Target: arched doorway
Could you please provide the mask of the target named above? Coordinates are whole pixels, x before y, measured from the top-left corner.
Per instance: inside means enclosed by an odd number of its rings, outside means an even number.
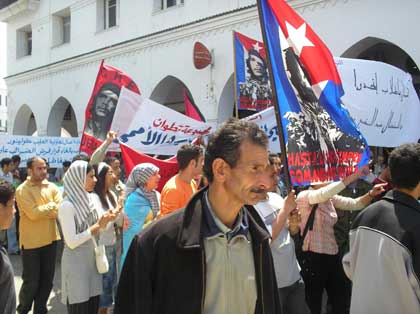
[[[236,116],[235,100],[234,75],[233,73],[227,81],[223,89],[219,100],[218,113],[218,123],[222,123],[231,117]],[[255,111],[247,110],[240,110],[238,113],[238,117],[241,119],[249,116],[255,113]]]
[[[76,137],[78,136],[77,129],[77,122],[75,114],[73,109],[70,103],[67,99],[63,97],[59,97],[54,104],[51,110],[48,118],[47,129],[47,136],[57,136],[70,137],[68,136]]]
[[[159,82],[151,94],[150,99],[158,103],[166,106],[181,113],[185,114],[185,107],[184,103],[183,90],[185,89],[191,99],[193,99],[190,92],[186,86],[182,81],[177,78],[173,76],[167,76]]]
[[[219,100],[218,111],[218,123],[222,123],[232,116],[235,116],[235,100],[234,93],[235,95],[234,84],[234,75],[232,74],[227,81],[223,89]]]
[[[16,114],[14,123],[13,128],[13,135],[33,135],[37,130],[37,125],[35,117],[31,109],[28,105],[24,104],[19,109]]]
[[[402,49],[398,46],[386,40],[374,37],[366,37],[355,44],[345,51],[342,55],[344,57],[369,60],[384,62],[399,68],[402,70],[411,74],[413,79],[413,84],[420,98],[420,72],[419,68],[413,59]]]

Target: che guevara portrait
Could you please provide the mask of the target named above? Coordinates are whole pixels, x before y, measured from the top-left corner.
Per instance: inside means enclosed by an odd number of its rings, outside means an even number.
[[[271,105],[272,93],[269,80],[267,64],[265,60],[258,51],[254,49],[250,49],[248,52],[248,57],[246,60],[246,81],[239,84],[241,108],[255,110],[262,110],[267,108]]]
[[[90,108],[91,116],[87,122],[85,130],[85,133],[90,135],[102,141],[106,139],[107,132],[109,131],[114,115],[118,101],[118,99],[120,92],[120,88],[118,85],[111,83],[105,83],[99,90],[95,96],[92,104]]]

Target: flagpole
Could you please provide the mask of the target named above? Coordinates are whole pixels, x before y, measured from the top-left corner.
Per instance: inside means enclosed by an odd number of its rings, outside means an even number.
[[[292,186],[288,166],[286,149],[286,145],[283,132],[283,126],[281,117],[280,112],[280,108],[278,104],[278,100],[277,93],[272,67],[270,55],[270,51],[268,48],[267,43],[266,28],[263,20],[261,4],[261,0],[257,0],[258,11],[259,15],[260,25],[262,33],[264,46],[265,46],[266,57],[268,65],[270,84],[271,82],[273,97],[273,104],[277,123],[281,154],[284,172],[285,172],[285,183],[288,191],[292,190]]]
[[[232,31],[233,50],[234,69],[234,74],[233,72],[234,80],[234,94],[235,92],[234,99],[235,116],[238,120],[239,118],[238,100],[237,98],[237,89],[236,70],[236,57],[235,38],[235,33],[236,32]]]

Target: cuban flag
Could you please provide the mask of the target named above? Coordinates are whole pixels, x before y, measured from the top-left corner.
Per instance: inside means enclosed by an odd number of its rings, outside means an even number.
[[[272,94],[268,75],[268,71],[266,55],[263,43],[237,32],[233,33],[234,39],[235,73],[236,95],[236,102],[239,110],[248,110],[257,111],[264,110],[272,105]]]
[[[291,181],[294,186],[329,182],[339,180],[353,172],[355,168],[368,162],[370,154],[367,144],[348,112],[341,103],[340,98],[344,93],[339,75],[331,53],[327,47],[306,22],[283,0],[259,0],[258,5],[260,13],[261,26],[269,60],[271,65],[270,73],[273,77],[273,88],[277,101],[283,132]]]

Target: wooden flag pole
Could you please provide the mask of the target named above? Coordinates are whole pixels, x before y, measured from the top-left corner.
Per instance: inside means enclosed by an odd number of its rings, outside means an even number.
[[[268,63],[269,77],[272,89],[273,97],[273,104],[277,123],[281,154],[283,166],[285,173],[285,180],[286,186],[288,191],[291,191],[292,187],[288,165],[287,160],[286,145],[283,132],[283,128],[282,121],[280,113],[280,108],[278,102],[277,92],[271,63],[270,52],[268,48],[267,42],[266,28],[263,20],[263,16],[261,4],[261,0],[257,0],[260,24],[265,48],[267,63]]]
[[[238,120],[239,118],[238,99],[237,96],[238,91],[237,90],[236,69],[236,57],[235,38],[235,33],[233,30],[232,32],[233,48],[233,52],[234,70],[234,74],[233,72],[234,78],[234,100],[235,116]]]

